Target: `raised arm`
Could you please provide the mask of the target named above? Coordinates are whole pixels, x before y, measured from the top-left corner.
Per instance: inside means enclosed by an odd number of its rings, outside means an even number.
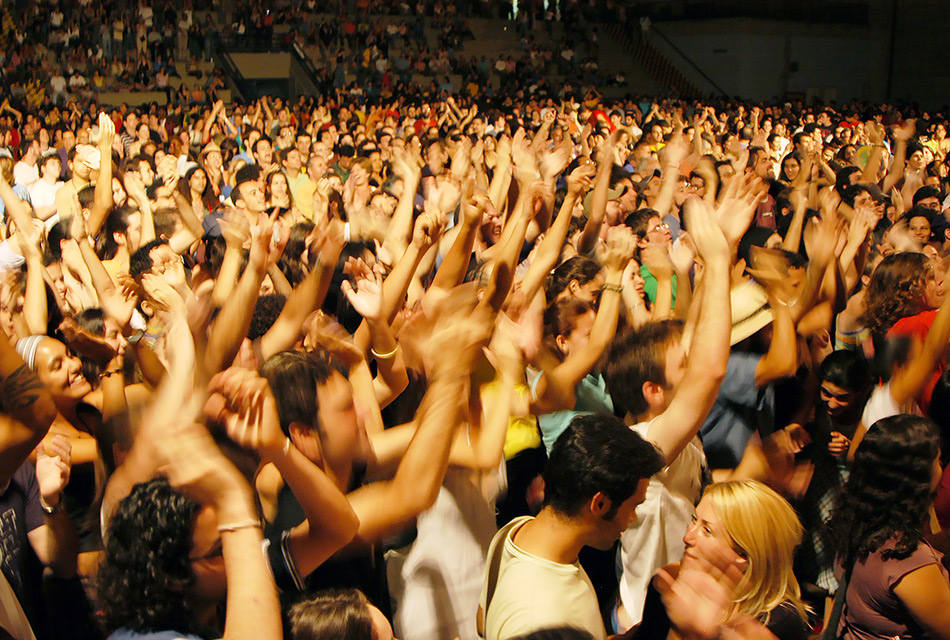
[[[579,239],[577,249],[580,254],[588,254],[595,248],[596,240],[600,237],[601,229],[606,212],[607,197],[613,164],[615,136],[613,135],[602,144],[597,153],[597,169],[587,222]]]
[[[704,270],[700,314],[692,341],[685,373],[680,385],[665,411],[651,422],[647,436],[662,452],[669,465],[697,433],[713,404],[725,375],[730,347],[731,311],[729,290],[730,278],[730,248],[723,233],[714,221],[714,212],[703,202],[693,198],[686,202],[685,210],[688,227],[704,264]],[[744,212],[734,211],[728,214],[742,216]]]
[[[98,149],[100,153],[100,161],[99,174],[96,182],[93,205],[87,223],[90,236],[96,236],[99,232],[114,204],[112,185],[113,170],[112,159],[112,149],[115,136],[115,127],[111,119],[103,110],[99,115],[98,123],[100,135],[98,143]]]
[[[228,299],[217,318],[214,325],[205,356],[205,364],[208,372],[212,374],[229,366],[237,354],[241,344],[248,331],[262,281],[270,263],[278,259],[290,234],[282,234],[281,242],[276,244],[272,242],[274,226],[277,222],[277,210],[270,217],[260,213],[259,223],[252,230],[252,239],[250,255],[246,269],[232,295]]]
[[[359,539],[370,544],[402,526],[434,503],[447,467],[449,451],[457,428],[464,418],[464,407],[459,398],[466,397],[468,380],[481,347],[489,337],[492,318],[490,312],[484,306],[473,309],[471,304],[457,304],[453,312],[441,314],[427,343],[428,353],[426,371],[430,384],[416,418],[419,426],[392,480],[372,483],[349,494],[350,503],[360,519]]]
[[[608,251],[605,261],[606,278],[600,302],[588,342],[585,348],[569,354],[565,360],[549,371],[543,372],[536,388],[536,399],[532,404],[532,413],[540,413],[573,408],[576,401],[574,388],[597,363],[614,338],[621,304],[621,282],[624,270],[632,257],[636,244],[633,234],[627,227],[617,227],[611,229],[608,235]]]
[[[890,383],[891,393],[898,406],[903,406],[909,401],[918,397],[922,394],[938,363],[950,342],[950,297],[946,297],[936,315],[921,349],[906,366],[900,369],[891,379]]]
[[[343,248],[343,225],[338,221],[333,221],[328,228],[323,241],[318,243],[321,247],[320,256],[315,266],[292,292],[274,324],[261,339],[261,352],[264,359],[292,347],[299,337],[307,317],[321,305],[328,291],[333,272]]]
[[[57,414],[51,395],[36,375],[25,364],[6,337],[0,337],[0,400],[2,411],[0,415],[0,482],[6,483],[45,436]]]
[[[595,172],[595,166],[591,163],[582,164],[573,170],[567,180],[567,192],[556,218],[541,242],[521,283],[521,290],[524,294],[526,302],[530,302],[539,291],[548,275],[556,265],[569,229],[574,207],[590,187],[591,179]]]
[[[346,498],[322,470],[301,453],[282,433],[273,395],[266,381],[254,372],[237,368],[231,368],[215,376],[209,386],[212,396],[205,409],[209,418],[226,424],[229,437],[236,442],[259,453],[262,463],[273,463],[303,508],[306,520],[289,532],[289,547],[296,567],[302,578],[308,575],[333,554],[353,539],[359,527],[359,521]]]
[[[215,508],[222,547],[227,589],[225,624],[223,640],[282,640],[282,626],[276,586],[261,549],[263,538],[251,488],[241,474],[221,452],[203,425],[187,423],[172,430],[161,441],[161,457],[164,462],[163,469],[173,487],[187,494],[201,504],[209,504]]]

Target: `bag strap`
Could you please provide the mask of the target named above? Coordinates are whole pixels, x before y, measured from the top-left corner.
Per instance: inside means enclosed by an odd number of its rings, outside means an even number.
[[[832,610],[827,626],[823,630],[819,640],[837,640],[837,630],[846,599],[846,595],[852,571],[855,563],[849,562],[848,567],[841,579],[834,598]]]
[[[485,589],[486,591],[486,597],[483,612],[484,619],[487,621],[488,612],[496,589],[502,554],[507,540],[513,528],[525,522],[527,518],[516,518],[500,529],[493,540],[489,550]]]

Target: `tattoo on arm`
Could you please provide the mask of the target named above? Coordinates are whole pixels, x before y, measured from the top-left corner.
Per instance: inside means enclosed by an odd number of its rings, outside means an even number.
[[[24,363],[0,383],[0,399],[8,411],[17,410],[26,408],[36,402],[40,394],[35,392],[44,386],[36,375]]]

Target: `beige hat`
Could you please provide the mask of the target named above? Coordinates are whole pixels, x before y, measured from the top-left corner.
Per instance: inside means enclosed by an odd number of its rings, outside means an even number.
[[[753,335],[774,320],[774,313],[769,304],[765,289],[757,283],[751,280],[745,280],[739,284],[733,287],[730,292],[732,324],[730,344],[734,345]]]
[[[203,148],[199,155],[199,158],[202,158],[209,153],[215,152],[221,153],[221,149],[219,145],[215,142],[211,141]]]

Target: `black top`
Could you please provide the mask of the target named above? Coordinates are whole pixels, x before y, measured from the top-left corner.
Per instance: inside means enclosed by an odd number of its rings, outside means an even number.
[[[670,622],[660,595],[651,582],[649,586],[644,605],[643,617],[636,635],[637,640],[661,640],[667,637],[671,628]],[[782,603],[771,611],[766,626],[779,640],[806,640],[810,634],[810,629],[805,621],[800,617],[796,608],[791,602],[787,601]]]

